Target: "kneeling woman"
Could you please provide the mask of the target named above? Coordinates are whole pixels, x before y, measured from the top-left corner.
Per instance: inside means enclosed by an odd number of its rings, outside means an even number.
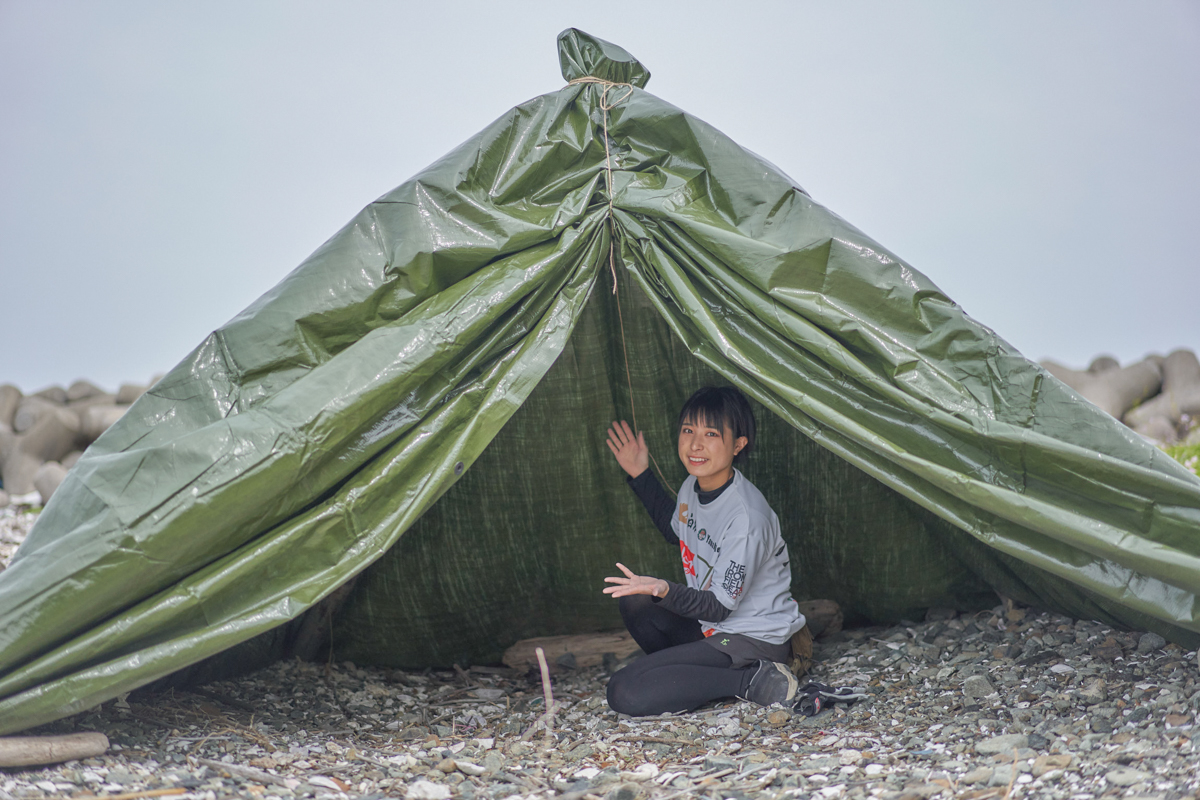
[[[618,598],[623,622],[647,656],[614,674],[608,686],[608,703],[613,710],[635,716],[690,710],[714,700],[736,696],[762,705],[792,702],[796,696],[797,680],[785,664],[791,655],[791,640],[806,624],[790,591],[791,576],[787,548],[782,539],[778,519],[760,492],[733,465],[751,451],[755,436],[754,419],[747,399],[737,389],[704,387],[691,396],[679,415],[678,454],[689,474],[673,501],[649,470],[649,455],[642,432],[635,434],[626,422],[614,422],[608,432],[608,445],[668,544],[680,548],[687,585],[635,574],[619,563],[624,576],[606,578],[606,593]]]

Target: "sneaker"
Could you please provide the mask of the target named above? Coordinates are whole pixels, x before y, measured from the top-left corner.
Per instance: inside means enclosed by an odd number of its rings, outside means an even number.
[[[789,704],[796,699],[798,682],[794,675],[784,664],[760,659],[756,670],[747,687],[744,699],[762,706],[767,706],[777,703]]]

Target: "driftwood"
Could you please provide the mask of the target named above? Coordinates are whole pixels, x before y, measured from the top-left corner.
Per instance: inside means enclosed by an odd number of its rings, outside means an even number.
[[[57,736],[13,737],[0,737],[0,767],[17,767],[51,764],[103,755],[108,750],[109,744],[107,737],[101,732],[87,732]]]
[[[519,641],[507,649],[503,655],[502,662],[509,667],[522,670],[539,665],[536,653],[537,648],[543,649],[551,672],[563,668],[559,662],[569,655],[574,657],[575,666],[580,668],[597,666],[603,663],[605,653],[611,653],[619,661],[638,650],[638,646],[626,631],[575,635],[540,637]]]
[[[597,633],[534,638],[518,641],[503,653],[502,662],[510,668],[524,670],[540,665],[535,651],[541,647],[552,673],[562,669],[566,663],[579,668],[591,667],[603,664],[605,654],[611,654],[618,661],[637,651],[639,647],[626,630]],[[820,599],[799,602],[800,611],[806,616],[808,627],[815,638],[842,630],[843,617],[840,607],[835,601]]]
[[[1163,378],[1160,358],[1151,357],[1123,368],[1111,357],[1103,356],[1093,361],[1087,371],[1078,371],[1049,360],[1041,362],[1041,366],[1054,376],[1065,383],[1095,405],[1119,420],[1130,408],[1157,393],[1162,385]]]

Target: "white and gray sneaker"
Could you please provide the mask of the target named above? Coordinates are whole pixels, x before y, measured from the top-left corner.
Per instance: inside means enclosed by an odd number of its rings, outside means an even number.
[[[769,706],[776,703],[791,705],[796,699],[799,681],[785,664],[760,659],[746,690],[744,699],[762,706]]]

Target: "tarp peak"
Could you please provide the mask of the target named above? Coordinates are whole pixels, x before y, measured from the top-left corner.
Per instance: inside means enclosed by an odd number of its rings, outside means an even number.
[[[558,35],[558,46],[562,75],[568,82],[589,76],[616,83],[626,83],[644,89],[650,78],[650,72],[635,58],[623,48],[574,28],[568,28]]]

